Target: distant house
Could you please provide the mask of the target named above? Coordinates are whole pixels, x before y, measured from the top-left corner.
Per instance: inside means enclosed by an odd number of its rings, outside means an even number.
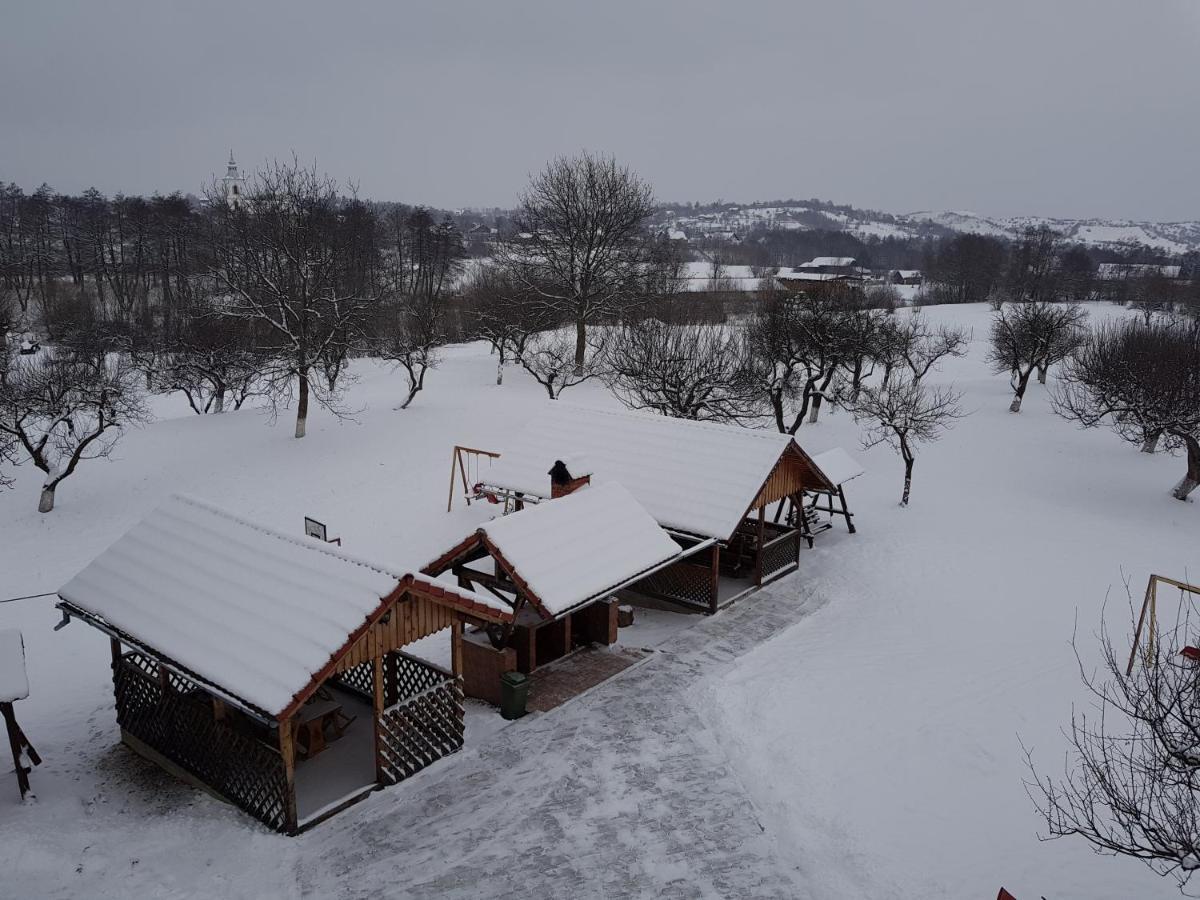
[[[851,257],[817,257],[797,267],[798,271],[819,274],[846,275],[862,275],[864,271],[855,266],[856,259]]]
[[[921,285],[923,281],[922,273],[918,270],[898,270],[892,270],[889,274],[889,279],[890,283],[898,285]]]
[[[686,243],[688,240],[686,233],[682,230],[675,228],[667,229],[666,236],[669,241]]]

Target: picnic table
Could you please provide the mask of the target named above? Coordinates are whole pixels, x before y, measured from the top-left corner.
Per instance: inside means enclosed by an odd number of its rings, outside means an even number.
[[[328,725],[335,730],[335,737],[340,737],[349,721],[342,713],[342,704],[335,699],[317,699],[302,706],[293,719],[293,731],[298,747],[302,749],[306,758],[311,758],[324,750],[326,746],[325,730]],[[346,719],[345,723],[339,720]]]

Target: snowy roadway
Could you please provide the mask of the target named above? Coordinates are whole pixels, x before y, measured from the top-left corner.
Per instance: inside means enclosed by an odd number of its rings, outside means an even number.
[[[796,861],[779,858],[774,837],[766,832],[717,735],[705,726],[703,684],[726,673],[741,657],[815,609],[815,599],[799,594],[796,576],[682,632],[645,661],[560,708],[499,731],[488,746],[434,767],[412,782],[385,791],[306,836],[300,864],[300,892],[316,897],[377,897],[384,886],[400,895],[469,898],[516,895],[537,900],[559,897],[805,897],[808,893],[794,877]]]

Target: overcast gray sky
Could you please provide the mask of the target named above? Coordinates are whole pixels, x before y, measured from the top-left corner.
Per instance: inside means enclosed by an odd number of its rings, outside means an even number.
[[[1108,216],[1168,220],[1200,217],[1200,5],[1194,0],[929,0],[721,2],[596,2],[483,0],[479,2],[219,2],[0,0],[0,178],[30,189],[45,181],[66,192],[94,185],[106,192],[193,191],[222,168],[231,146],[246,167],[295,153],[340,179],[353,179],[364,196],[448,206],[512,205],[528,175],[552,156],[585,148],[615,155],[651,181],[660,200],[821,198],[884,210],[963,209],[994,215]]]

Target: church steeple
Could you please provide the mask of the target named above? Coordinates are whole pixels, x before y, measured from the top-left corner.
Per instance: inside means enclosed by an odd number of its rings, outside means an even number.
[[[222,180],[223,192],[226,203],[236,207],[241,204],[244,193],[245,182],[235,161],[232,149],[231,148],[226,174]]]

